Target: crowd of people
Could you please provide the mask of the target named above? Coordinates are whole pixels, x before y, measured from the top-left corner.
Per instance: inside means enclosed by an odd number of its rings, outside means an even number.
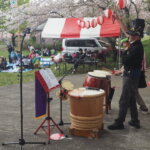
[[[72,54],[68,53],[67,55],[67,52],[64,56],[64,60],[68,63],[70,63],[74,64],[74,67],[73,72],[75,72],[78,66],[82,64],[91,63],[99,59],[100,59],[104,62],[106,63],[106,56],[107,52],[105,51],[93,51],[85,49],[84,50],[80,48],[78,52]]]
[[[24,67],[31,68],[39,68],[40,66],[40,61],[42,56],[50,56],[48,57],[55,55],[56,53],[55,49],[53,49],[49,50],[48,48],[44,48],[40,49],[39,48],[35,48],[32,46],[28,46],[28,48],[30,52],[27,56],[23,57],[23,59],[22,59]]]
[[[100,59],[106,63],[106,57],[107,53],[106,49],[105,51],[93,51],[85,49],[79,48],[78,52],[71,53],[70,51],[70,53],[66,53],[63,55],[60,53],[56,54],[58,55],[53,55],[51,56],[52,60],[55,64],[55,69],[56,71],[59,67],[58,64],[62,62],[69,63],[73,64],[73,72],[71,73],[74,73],[78,67],[80,65],[84,64],[88,64],[90,65],[95,62],[96,63],[98,58],[99,59]]]
[[[8,48],[8,62],[7,59],[5,57],[1,56],[0,59],[0,69],[3,70],[8,69],[7,64],[14,63],[18,63],[20,60],[21,56],[20,51],[15,51],[13,47],[14,46],[8,45],[7,50]]]
[[[34,48],[34,46],[30,45],[29,44],[28,48],[30,52],[34,49],[36,53],[37,53],[41,56],[51,56],[56,54],[56,50],[54,48],[50,49],[46,48],[47,47],[39,48]]]
[[[86,59],[88,60],[101,59],[104,61],[106,61],[106,51],[97,51],[99,50],[93,51],[85,49],[84,50],[80,48],[78,52],[71,54],[67,53],[64,55],[64,59],[65,57],[66,61],[71,62],[76,62],[76,59],[77,61],[80,57],[81,60]]]
[[[39,68],[40,66],[40,60],[42,56],[54,56],[56,54],[56,50],[54,49],[49,50],[48,48],[41,48],[43,49],[34,48],[34,47],[29,45],[28,47],[29,53],[29,54],[25,56],[23,54],[22,59],[23,67],[26,68],[31,69],[35,68]],[[15,51],[14,47],[12,45],[8,45],[7,47],[8,53],[8,62],[7,59],[5,57],[1,56],[0,59],[0,69],[3,70],[9,69],[9,67],[6,67],[11,64],[15,64],[19,66],[20,64],[20,60],[21,56],[20,51]]]

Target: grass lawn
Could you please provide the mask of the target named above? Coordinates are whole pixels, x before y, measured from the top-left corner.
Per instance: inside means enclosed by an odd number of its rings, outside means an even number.
[[[5,56],[3,57],[8,58],[8,51],[7,51],[5,46],[1,45],[0,46],[0,56]]]
[[[14,84],[18,84],[19,82],[19,71],[18,73],[14,73],[0,72],[0,86],[5,86]],[[23,72],[23,82],[29,82],[34,80],[34,72],[38,70],[39,69],[34,69],[34,70],[27,72]],[[50,67],[53,72],[55,75],[55,76],[59,77],[57,76],[62,76],[63,74],[62,69],[61,70],[59,73],[59,71],[54,69],[55,66],[53,65]],[[68,70],[70,67],[71,69],[71,65],[67,65]],[[62,68],[62,66],[63,65],[59,66]]]
[[[0,86],[4,86],[8,85],[15,84],[19,83],[19,73],[0,73]],[[29,72],[23,73],[23,82],[28,82],[33,81],[33,78],[34,70]]]
[[[19,84],[19,73],[14,73],[0,72],[0,86],[5,86],[15,84]],[[27,72],[23,72],[23,80],[24,84],[26,82],[30,82],[34,80],[34,72],[38,70],[39,69],[34,69],[34,70]],[[55,70],[55,66],[54,65],[50,66],[50,68],[55,75],[56,77],[63,76],[65,71],[65,65],[63,64],[61,64],[60,67],[60,72],[59,70]],[[76,74],[81,73],[87,73],[88,71],[96,69],[95,66],[89,66],[85,65],[84,70],[82,65],[78,67]],[[100,69],[102,67],[112,68],[116,67],[115,66],[115,63],[110,63],[111,65],[111,67],[110,67],[109,63],[107,64],[101,63],[99,67],[97,68]],[[73,65],[71,64],[66,64],[66,68],[67,71],[70,70]],[[71,72],[67,73],[70,74],[71,74]]]

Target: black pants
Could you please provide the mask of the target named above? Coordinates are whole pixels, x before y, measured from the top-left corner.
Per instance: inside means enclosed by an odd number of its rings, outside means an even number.
[[[138,78],[133,79],[130,77],[127,76],[123,77],[123,87],[122,92],[119,103],[119,114],[117,119],[115,120],[119,122],[119,123],[123,123],[125,120],[125,118],[127,113],[128,107],[130,110],[131,116],[131,120],[135,121],[136,123],[138,120],[138,115],[136,103],[136,99],[135,95],[137,88],[138,82]]]

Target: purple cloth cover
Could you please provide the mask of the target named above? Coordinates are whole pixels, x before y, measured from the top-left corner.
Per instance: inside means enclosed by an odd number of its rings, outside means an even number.
[[[46,114],[46,110],[47,98],[47,94],[44,90],[39,81],[36,77],[35,75],[35,118],[38,119],[45,116]]]

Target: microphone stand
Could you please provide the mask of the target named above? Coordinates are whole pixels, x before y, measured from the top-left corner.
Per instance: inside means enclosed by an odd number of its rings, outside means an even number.
[[[73,71],[74,67],[78,64],[81,59],[83,55],[83,54],[77,59],[79,60],[75,60],[77,61],[73,64],[75,65],[73,66],[67,71],[65,73],[62,78],[58,81],[60,85],[60,120],[59,125],[62,126],[65,124],[71,124],[69,123],[64,123],[62,117],[62,93],[63,95],[62,90],[63,86],[62,88],[62,83],[63,79],[67,76],[67,74]]]
[[[69,123],[64,123],[62,117],[62,87],[63,89],[62,84],[63,79],[67,76],[67,74],[73,70],[74,66],[72,67],[70,67],[72,68],[68,70],[58,82],[59,82],[60,86],[60,120],[59,125],[62,126],[65,124],[71,124]]]
[[[20,51],[21,56],[20,61],[20,73],[19,71],[20,75],[20,120],[21,118],[20,123],[21,128],[20,133],[20,138],[18,142],[6,142],[2,143],[3,146],[13,144],[19,144],[21,147],[22,150],[22,146],[26,144],[46,144],[46,142],[26,142],[24,138],[23,131],[23,84],[22,86],[23,82],[23,74],[22,76],[23,69],[22,56],[22,52],[24,39],[27,33],[29,34],[30,32],[30,28],[26,28],[24,32],[24,34],[21,42]]]

